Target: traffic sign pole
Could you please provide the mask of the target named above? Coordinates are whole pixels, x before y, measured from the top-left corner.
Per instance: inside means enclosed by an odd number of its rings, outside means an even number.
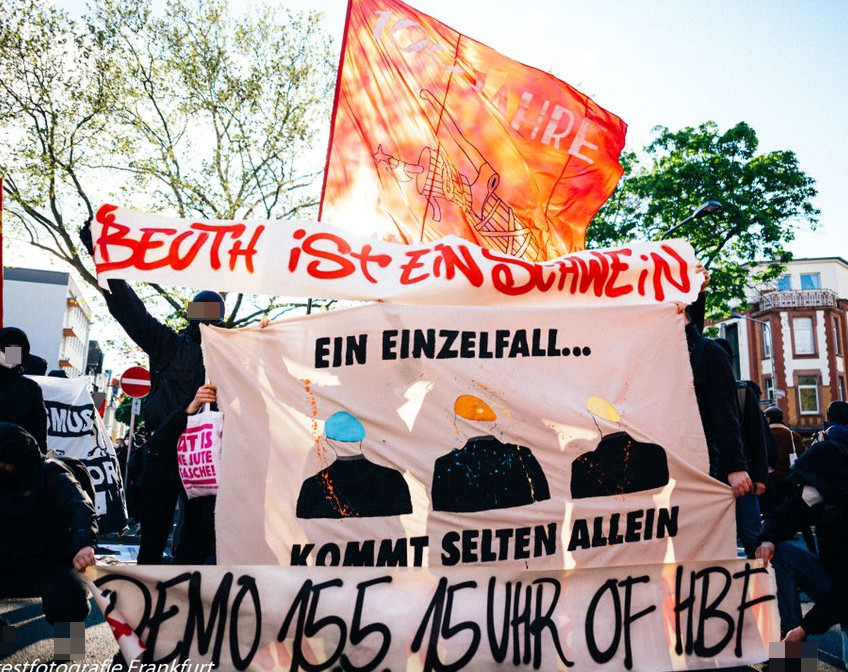
[[[127,444],[127,450],[125,472],[128,482],[129,479],[129,468],[130,458],[133,448],[134,430],[136,417],[135,400],[134,400],[132,405],[131,414],[131,418],[129,436]],[[126,496],[127,483],[124,483],[125,495]]]
[[[129,368],[122,373],[120,380],[120,387],[125,394],[133,398],[131,409],[131,417],[129,437],[127,445],[127,452],[125,472],[129,480],[129,467],[130,457],[132,453],[135,427],[136,416],[140,413],[140,400],[148,394],[151,388],[150,372],[139,366],[135,366]]]

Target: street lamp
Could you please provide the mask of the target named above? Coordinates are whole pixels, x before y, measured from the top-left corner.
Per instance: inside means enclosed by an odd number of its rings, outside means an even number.
[[[730,317],[737,319],[743,319],[763,325],[768,331],[769,354],[771,369],[771,376],[772,384],[769,399],[770,404],[774,405],[776,403],[777,391],[777,374],[774,361],[774,345],[772,337],[771,326],[770,322],[750,317],[735,311],[730,313]]]
[[[683,226],[691,221],[701,218],[718,210],[722,207],[722,203],[710,200],[704,203],[699,206],[687,217],[666,231],[660,236],[660,240],[664,240]]]

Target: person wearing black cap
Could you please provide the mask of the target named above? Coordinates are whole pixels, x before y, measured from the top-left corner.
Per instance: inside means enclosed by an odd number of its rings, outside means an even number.
[[[197,293],[187,307],[188,327],[178,332],[153,317],[126,281],[109,279],[108,290],[103,293],[109,311],[124,329],[129,337],[148,355],[151,375],[151,388],[146,400],[144,413],[145,427],[153,434],[173,412],[185,409],[193,400],[197,391],[205,382],[205,371],[201,348],[200,323],[224,327],[224,299],[217,292],[206,290]],[[155,537],[161,536],[159,527],[170,528],[171,520],[167,511],[159,510],[148,516],[141,510],[141,547],[139,553],[139,563],[159,564],[161,557],[147,557],[145,546],[145,528],[156,528]],[[158,496],[153,490],[160,479],[155,474],[141,475],[147,491],[143,493],[143,502],[148,503],[157,502]],[[80,238],[88,252],[93,255],[93,244],[89,227],[87,222],[80,231]],[[198,502],[209,498],[198,498]]]
[[[0,328],[0,421],[18,424],[34,437],[41,452],[47,453],[47,417],[40,385],[24,376],[24,365],[30,354],[30,346],[28,338],[21,329],[13,327]]]
[[[94,504],[68,468],[58,461],[42,455],[34,438],[23,428],[16,424],[0,422],[0,598],[41,596],[45,619],[51,624],[84,621],[90,611],[86,589],[74,574],[94,564],[97,526]]]

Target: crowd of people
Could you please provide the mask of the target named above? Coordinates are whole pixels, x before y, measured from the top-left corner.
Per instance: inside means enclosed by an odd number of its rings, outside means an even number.
[[[783,424],[783,411],[775,405],[760,412],[760,389],[751,381],[735,381],[732,365],[733,351],[724,339],[712,339],[702,336],[704,291],[695,303],[685,307],[686,334],[697,404],[709,453],[710,475],[730,485],[736,498],[736,535],[746,558],[758,558],[775,569],[781,636],[787,642],[802,642],[811,634],[821,634],[839,623],[842,636],[843,660],[848,664],[848,471],[848,403],[840,400],[829,403],[824,426],[807,450],[799,434]],[[813,601],[812,607],[802,617],[801,592]],[[803,546],[794,541],[799,532],[804,538]]]
[[[751,381],[736,381],[732,366],[733,350],[727,342],[702,336],[703,294],[686,310],[685,329],[697,402],[709,456],[710,475],[731,487],[736,503],[737,538],[744,555],[775,566],[782,637],[795,642],[841,623],[848,662],[848,581],[845,570],[848,566],[848,403],[831,402],[823,431],[807,450],[799,434],[785,425],[783,413],[776,405],[761,411],[761,390]],[[40,596],[49,623],[84,621],[89,609],[85,591],[73,575],[95,562],[97,523],[93,502],[70,469],[48,453],[46,413],[39,385],[24,375],[39,365],[22,330],[11,327],[0,329],[0,598],[23,594]],[[152,381],[143,416],[148,435],[135,437],[132,456],[123,438],[116,443],[130,514],[140,525],[139,564],[162,564],[176,515],[178,532],[174,537],[171,561],[176,564],[215,564],[214,496],[187,499],[177,468],[177,444],[190,415],[217,400],[216,388],[207,381],[201,349],[200,323],[223,326],[224,299],[208,289],[197,294],[190,305],[188,327],[178,332],[152,316],[127,282],[110,279],[104,297],[110,313],[148,357]],[[801,608],[801,590],[815,602],[805,615]],[[81,239],[91,252],[91,236],[84,227]],[[800,532],[804,545],[793,540]]]

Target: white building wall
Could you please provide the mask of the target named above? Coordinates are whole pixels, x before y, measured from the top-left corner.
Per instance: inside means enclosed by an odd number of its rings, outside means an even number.
[[[4,326],[21,328],[27,335],[30,342],[32,353],[44,358],[47,362],[48,370],[58,368],[67,291],[66,285],[14,281],[7,278],[4,284]]]
[[[818,357],[811,357],[795,358],[793,344],[794,335],[791,328],[791,317],[787,311],[780,311],[781,332],[784,336],[783,348],[787,385],[794,386],[795,382],[795,374],[797,370],[807,371],[817,369],[821,372],[821,386],[828,386],[830,382],[825,337],[826,332],[824,311],[816,310],[814,321],[814,328]]]
[[[66,301],[66,305],[64,321],[64,327],[72,330],[75,336],[63,336],[60,352],[60,360],[66,360],[71,366],[65,367],[69,376],[74,377],[82,375],[85,369],[88,352],[88,343],[91,319],[90,312],[75,283],[70,278],[67,291],[69,299],[74,301]]]
[[[75,377],[84,373],[88,350],[88,341],[91,322],[91,313],[73,279],[65,272],[32,269],[10,268],[5,270],[4,293],[4,325],[21,328],[28,335],[32,353],[46,359],[48,370],[60,368],[60,362],[65,361],[70,365],[64,367],[70,377]],[[65,328],[73,329],[74,336],[64,336]],[[74,303],[68,301],[72,298]]]
[[[825,387],[830,385],[830,372],[828,364],[827,353],[825,315],[823,310],[817,310],[815,320],[816,323],[815,332],[817,352],[819,355],[815,360],[807,360],[811,364],[810,368],[817,368],[821,370],[821,385]]]
[[[779,315],[780,325],[780,330],[783,337],[783,351],[784,373],[787,386],[794,386],[794,376],[795,370],[793,352],[792,335],[789,315],[787,311],[780,311]]]
[[[738,343],[739,353],[739,367],[741,380],[752,380],[753,378],[749,358],[749,345],[748,326],[746,320],[732,320],[728,322],[737,324]]]
[[[848,297],[848,266],[842,258],[827,258],[801,259],[789,262],[782,275],[790,275],[790,290],[801,290],[801,275],[809,273],[820,273],[820,288],[833,290],[838,296],[843,298]],[[749,286],[746,290],[746,300],[751,303],[759,302],[763,292],[776,289],[777,281],[773,280],[768,283],[755,286]]]

